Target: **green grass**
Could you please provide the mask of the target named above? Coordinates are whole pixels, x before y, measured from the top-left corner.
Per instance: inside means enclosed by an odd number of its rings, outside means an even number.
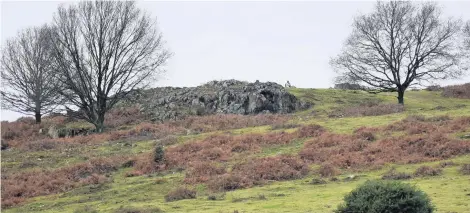
[[[100,212],[113,212],[122,207],[148,208],[157,207],[166,212],[233,212],[237,210],[241,212],[331,212],[341,203],[344,196],[358,185],[369,179],[377,179],[393,166],[398,170],[411,173],[422,164],[410,164],[406,165],[388,165],[380,170],[358,173],[360,179],[349,182],[329,182],[324,185],[312,185],[308,183],[314,176],[292,181],[274,182],[262,186],[216,194],[224,199],[214,201],[206,200],[210,193],[204,185],[188,186],[198,190],[198,199],[165,202],[164,197],[168,191],[184,184],[184,171],[163,175],[156,174],[136,177],[124,177],[131,168],[121,169],[110,177],[112,181],[104,184],[81,187],[61,194],[31,198],[24,205],[2,210],[6,212],[74,212],[74,210],[89,207]],[[348,91],[329,89],[301,89],[296,88],[288,90],[301,99],[315,104],[312,109],[296,113],[290,122],[294,124],[318,124],[335,133],[351,133],[356,129],[363,126],[373,127],[386,125],[412,115],[422,115],[427,116],[448,115],[452,117],[470,116],[470,100],[447,98],[441,97],[439,92],[419,91],[408,91],[405,95],[405,112],[379,116],[336,118],[328,118],[328,113],[339,107],[347,107],[370,101],[390,103],[396,103],[396,94],[392,93],[371,94],[363,91]],[[148,140],[133,142],[112,142],[95,145],[85,145],[67,150],[56,150],[29,152],[24,153],[17,150],[2,151],[2,171],[10,172],[23,171],[34,168],[57,168],[85,161],[92,158],[120,155],[137,155],[144,152],[152,151],[155,141]],[[470,176],[464,176],[458,173],[458,166],[452,166],[444,169],[443,175],[435,177],[417,178],[406,181],[414,184],[428,194],[437,208],[438,212],[470,212]],[[244,134],[283,131],[291,132],[296,129],[286,129],[272,130],[271,125],[255,127],[211,132],[178,137],[178,144],[187,143],[216,134]],[[305,140],[296,140],[289,144],[264,148],[259,153],[235,156],[234,161],[244,158],[273,156],[281,154],[296,154],[303,146]],[[456,164],[470,163],[470,154],[452,159]],[[30,168],[20,167],[25,162],[33,162],[37,165]],[[428,162],[423,164],[435,166],[440,162]],[[341,179],[351,174],[346,173],[338,177]],[[467,133],[455,133],[456,138]],[[156,179],[163,180],[163,183],[158,183]],[[313,169],[318,165],[312,165]]]

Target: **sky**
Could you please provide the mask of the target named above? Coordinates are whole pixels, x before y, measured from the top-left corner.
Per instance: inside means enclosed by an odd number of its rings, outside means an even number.
[[[157,18],[159,28],[163,34],[169,48],[174,54],[165,67],[167,71],[153,86],[176,86],[180,87],[197,86],[212,80],[234,79],[249,81],[270,81],[283,84],[288,80],[294,86],[304,88],[328,88],[333,86],[334,73],[329,64],[330,59],[339,53],[344,42],[352,30],[351,25],[354,17],[360,14],[370,13],[376,1],[138,1],[138,6]],[[1,45],[8,39],[13,37],[23,28],[50,23],[59,4],[69,4],[74,2],[44,1],[1,1]],[[444,15],[470,20],[470,1],[444,1],[439,3],[443,8]],[[2,109],[0,120],[15,120],[22,115]],[[458,80],[442,83],[445,84],[470,82],[470,75]]]

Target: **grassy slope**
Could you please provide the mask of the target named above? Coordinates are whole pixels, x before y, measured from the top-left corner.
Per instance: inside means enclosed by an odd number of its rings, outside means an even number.
[[[203,185],[195,186],[198,190],[198,198],[193,200],[184,200],[168,203],[164,202],[164,195],[171,189],[182,184],[184,173],[177,173],[160,177],[155,176],[124,177],[124,173],[130,169],[122,169],[112,176],[113,182],[101,185],[84,187],[62,194],[33,198],[27,204],[4,211],[7,212],[70,212],[88,206],[101,212],[112,212],[122,206],[127,207],[131,206],[141,208],[158,207],[167,212],[232,212],[236,209],[240,212],[331,212],[341,201],[343,196],[365,180],[378,178],[389,168],[385,168],[379,171],[361,173],[359,180],[350,182],[330,182],[325,185],[311,185],[307,182],[314,176],[310,176],[304,179],[292,181],[278,182],[255,188],[227,192],[221,200],[215,201],[207,200],[208,192]],[[460,116],[470,116],[470,101],[466,100],[443,98],[437,92],[417,91],[411,91],[406,94],[406,112],[402,113],[381,116],[331,119],[325,115],[335,107],[356,104],[369,100],[377,99],[392,103],[396,102],[395,93],[383,93],[375,95],[359,91],[345,91],[321,89],[291,89],[292,93],[301,98],[315,103],[314,113],[310,110],[298,113],[292,123],[316,123],[326,127],[331,131],[341,133],[349,133],[360,126],[373,126],[384,125],[401,119],[411,114]],[[417,178],[409,181],[428,193],[437,207],[439,212],[470,212],[469,194],[470,190],[470,177],[458,174],[456,165],[445,169],[442,176],[430,178]],[[63,166],[73,162],[83,161],[90,157],[101,155],[107,156],[126,153],[138,153],[142,151],[149,151],[154,142],[147,141],[135,142],[135,146],[123,146],[119,144],[105,144],[83,150],[77,151],[75,155],[65,157],[59,153],[30,153],[32,161],[38,155],[47,155],[50,160],[43,164]],[[282,153],[295,153],[304,146],[302,140],[288,145],[268,148],[258,155],[263,156],[274,155]],[[6,156],[2,153],[2,165],[16,169],[22,160],[17,153],[10,153]],[[265,132],[270,131],[270,127],[256,127],[230,131],[236,134],[242,134],[252,132]],[[418,165],[397,165],[398,170],[408,171],[412,172]],[[452,160],[458,163],[470,163],[470,156],[466,155]],[[155,179],[163,179],[165,183],[157,183]],[[192,139],[186,136],[180,140]],[[339,177],[347,177],[347,173]],[[426,163],[435,164],[439,162]]]

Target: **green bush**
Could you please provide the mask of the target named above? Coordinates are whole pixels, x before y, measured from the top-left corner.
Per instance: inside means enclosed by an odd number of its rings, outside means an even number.
[[[344,197],[345,203],[339,206],[337,213],[415,213],[433,213],[434,208],[426,194],[418,189],[408,184],[392,181],[368,181],[360,186]]]
[[[163,146],[159,145],[157,146],[156,147],[154,153],[154,162],[159,163],[163,163],[165,159],[164,158],[164,151]]]

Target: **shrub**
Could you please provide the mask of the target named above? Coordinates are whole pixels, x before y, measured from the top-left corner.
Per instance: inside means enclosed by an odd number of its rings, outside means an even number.
[[[126,161],[121,165],[124,169],[125,168],[133,167],[135,163],[135,160],[131,159],[131,160]]]
[[[317,137],[324,133],[326,131],[322,126],[318,125],[309,125],[300,127],[297,133],[299,138],[312,137]]]
[[[84,163],[79,163],[74,165],[53,170],[36,170],[21,172],[2,177],[2,206],[6,207],[17,204],[27,198],[64,192],[71,189],[82,186],[92,184],[98,184],[106,182],[108,179],[104,175],[117,170],[118,167],[125,159],[117,158],[97,158]]]
[[[325,184],[328,183],[324,180],[320,178],[313,178],[310,182],[310,184],[317,185]]]
[[[345,203],[339,206],[336,212],[339,213],[361,212],[374,213],[390,212],[411,213],[430,213],[434,211],[434,208],[428,196],[423,192],[408,184],[398,182],[368,181],[361,185],[343,198]]]
[[[9,145],[5,140],[1,140],[1,150],[5,150],[9,148]]]
[[[393,167],[392,169],[385,173],[382,177],[383,180],[402,180],[411,179],[412,177],[411,175],[403,172],[397,172]]]
[[[212,176],[220,175],[225,173],[225,168],[216,166],[217,165],[207,162],[198,161],[196,162],[192,162],[187,172],[186,173],[185,182],[188,183],[199,183],[208,181]]]
[[[164,162],[165,158],[165,153],[163,147],[164,146],[157,145],[159,146],[156,146],[154,153],[154,158],[153,158],[155,163],[160,164]]]
[[[337,83],[339,84],[335,84],[334,89],[349,90],[365,90],[366,88],[359,84],[351,83]]]
[[[106,113],[105,118],[105,126],[108,128],[115,128],[120,126],[133,124],[139,122],[143,122],[141,121],[146,120],[146,116],[143,114],[138,106],[131,106],[127,107],[119,107],[111,109],[110,111]]]
[[[442,173],[442,169],[438,168],[433,168],[429,166],[422,166],[418,168],[417,168],[414,174],[416,175],[414,176],[437,176],[441,174]]]
[[[268,181],[276,181],[297,179],[306,176],[309,170],[307,164],[296,158],[291,156],[277,156],[275,157],[269,157],[250,160],[234,165],[230,173],[221,175],[215,176],[208,182],[208,187],[214,191],[225,190],[223,191],[250,187],[254,185],[260,185]]]
[[[337,169],[333,166],[330,164],[327,163],[322,165],[321,166],[318,171],[321,177],[331,177],[337,175],[339,173]]]
[[[443,88],[442,96],[446,97],[459,98],[467,99],[470,98],[470,83],[465,83],[467,84],[448,86]]]
[[[427,87],[424,89],[427,91],[441,91],[443,88],[439,85],[432,85]]]
[[[233,173],[237,173],[251,178],[256,182],[261,182],[265,180],[274,180],[278,181],[283,180],[289,180],[301,178],[307,174],[309,170],[307,165],[303,162],[291,156],[278,156],[274,157],[269,157],[256,159],[251,161],[235,165],[232,170]]]
[[[372,128],[363,127],[356,129],[354,132],[354,136],[359,139],[367,140],[368,141],[372,141],[376,140],[376,136],[375,136],[374,132],[376,132],[379,130],[376,128]]]
[[[241,175],[237,174],[225,174],[223,175],[214,177],[210,182],[209,180],[208,186],[211,190],[216,191],[229,191],[243,188],[247,188],[253,186],[253,180],[247,177],[242,177]]]
[[[170,202],[179,200],[188,199],[192,199],[196,198],[196,191],[182,187],[180,187],[178,188],[173,190],[167,193],[169,194],[165,195],[165,200],[166,202]]]
[[[443,168],[456,165],[457,164],[452,161],[444,161],[446,162],[441,162],[439,165]]]
[[[460,171],[462,174],[466,175],[470,175],[470,164],[465,164],[461,166]]]
[[[114,213],[160,213],[165,212],[160,209],[156,207],[141,208],[131,207],[122,207],[114,211]]]
[[[157,143],[162,146],[167,146],[175,144],[178,142],[178,137],[173,135],[168,135],[170,136],[167,136],[159,140],[157,140]]]

